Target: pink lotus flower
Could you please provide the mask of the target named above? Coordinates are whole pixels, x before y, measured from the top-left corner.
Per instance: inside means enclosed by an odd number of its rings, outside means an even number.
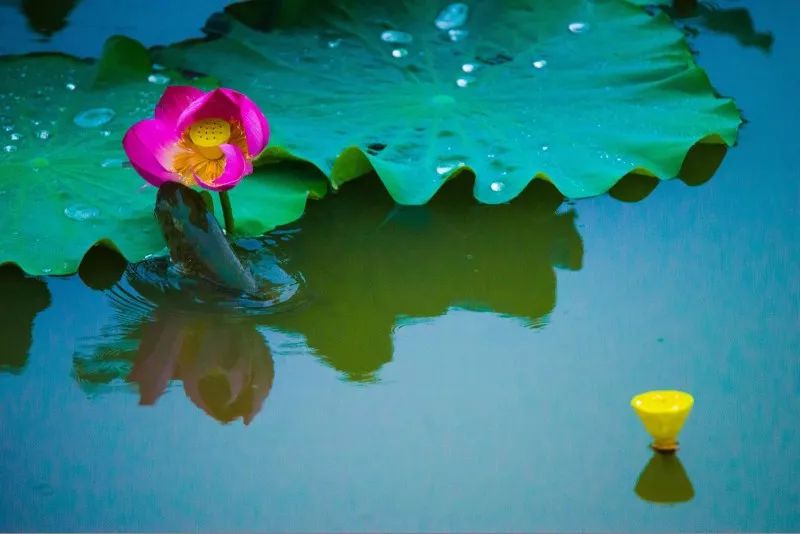
[[[170,86],[165,91],[155,109],[155,118],[138,122],[128,130],[123,140],[123,146],[132,165],[140,175],[152,185],[159,186],[168,181],[174,181],[215,191],[226,191],[237,185],[242,178],[253,172],[252,161],[268,143],[269,127],[265,116],[252,100],[238,91],[222,88],[207,93],[191,86]]]

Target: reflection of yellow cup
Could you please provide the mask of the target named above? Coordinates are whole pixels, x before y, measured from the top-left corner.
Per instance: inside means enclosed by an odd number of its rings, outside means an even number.
[[[635,492],[639,497],[648,502],[673,504],[690,501],[694,496],[694,490],[691,482],[678,456],[673,454],[662,454],[654,453],[648,464],[641,473],[635,487]]]
[[[654,439],[652,446],[655,450],[662,452],[672,452],[678,449],[677,436],[692,408],[695,399],[689,394],[684,392],[672,390],[659,390],[639,394],[631,399],[631,405],[642,421],[647,431]]]

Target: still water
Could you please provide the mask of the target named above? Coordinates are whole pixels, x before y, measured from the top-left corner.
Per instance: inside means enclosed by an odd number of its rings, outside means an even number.
[[[699,33],[690,40],[719,92],[735,97],[748,122],[712,178],[694,187],[673,179],[634,203],[629,192],[563,204],[542,188],[500,208],[475,205],[463,184],[453,184],[426,207],[398,208],[371,178],[345,186],[339,194],[311,205],[302,220],[269,236],[265,242],[281,269],[299,281],[294,294],[272,314],[234,314],[148,296],[132,274],[115,283],[108,261],[69,278],[24,279],[14,268],[1,268],[0,368],[0,530],[391,530],[800,531],[800,166],[798,162],[800,11],[792,1],[719,2],[724,8],[746,7],[762,37],[710,9],[689,22]],[[652,457],[647,437],[627,404],[634,393],[655,388],[686,389],[697,398],[676,458]],[[62,45],[28,33],[2,50],[15,53]],[[71,39],[87,55],[96,54],[105,34]],[[174,41],[196,35],[195,27],[170,34]]]

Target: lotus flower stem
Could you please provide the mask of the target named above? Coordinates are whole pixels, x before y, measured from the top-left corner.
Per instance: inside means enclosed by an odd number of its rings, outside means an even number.
[[[227,191],[220,191],[219,196],[223,214],[225,229],[226,233],[229,237],[233,236],[234,228],[234,219],[230,199]]]

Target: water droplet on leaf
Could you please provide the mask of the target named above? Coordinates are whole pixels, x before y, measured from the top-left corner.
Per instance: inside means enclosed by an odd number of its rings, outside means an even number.
[[[505,188],[505,183],[501,181],[495,181],[490,184],[490,189],[494,192],[500,192],[504,190]]]
[[[408,54],[408,50],[404,48],[398,48],[392,50],[392,56],[396,58],[403,58],[407,56]]]
[[[449,173],[455,169],[464,166],[464,163],[460,161],[453,162],[444,162],[439,164],[436,168],[436,172],[440,175],[444,175]]]
[[[413,42],[413,36],[410,34],[405,32],[393,30],[386,30],[381,35],[381,39],[385,42],[389,43],[406,44]]]
[[[569,31],[576,34],[582,33],[588,30],[589,27],[588,24],[581,22],[573,22],[568,25]]]
[[[67,207],[64,211],[65,216],[76,221],[84,221],[98,217],[100,213],[99,209],[89,206],[78,204]]]
[[[436,27],[442,30],[447,30],[461,26],[466,22],[469,14],[469,6],[464,3],[454,3],[445,7],[437,16],[435,20]]]
[[[114,109],[109,108],[91,108],[93,109],[86,110],[76,115],[73,120],[76,125],[83,128],[91,128],[100,126],[109,122],[115,115]]]
[[[545,67],[547,65],[547,61],[542,59],[541,60],[537,60],[532,62],[533,67],[537,69],[541,69]]]
[[[456,85],[459,87],[463,88],[475,82],[475,78],[471,76],[463,76],[465,77],[461,77],[456,80]]]
[[[452,42],[458,42],[464,40],[469,34],[468,30],[462,29],[452,29],[447,32],[449,37]]]
[[[474,71],[477,67],[475,64],[469,63],[467,63],[462,65],[462,71],[466,73],[470,73]]]
[[[128,166],[128,162],[125,160],[117,158],[111,158],[103,161],[99,164],[103,168],[120,168]]]
[[[166,84],[170,82],[170,78],[168,76],[161,74],[152,74],[147,77],[148,82],[155,84],[159,84],[161,85]]]
[[[3,147],[4,152],[8,153],[12,153],[17,151],[17,146],[15,145],[7,145]]]
[[[77,87],[75,83],[70,82],[65,85],[66,89],[70,91],[74,91]]]
[[[47,130],[40,130],[35,133],[36,137],[42,140],[48,140],[50,136],[50,132]]]

